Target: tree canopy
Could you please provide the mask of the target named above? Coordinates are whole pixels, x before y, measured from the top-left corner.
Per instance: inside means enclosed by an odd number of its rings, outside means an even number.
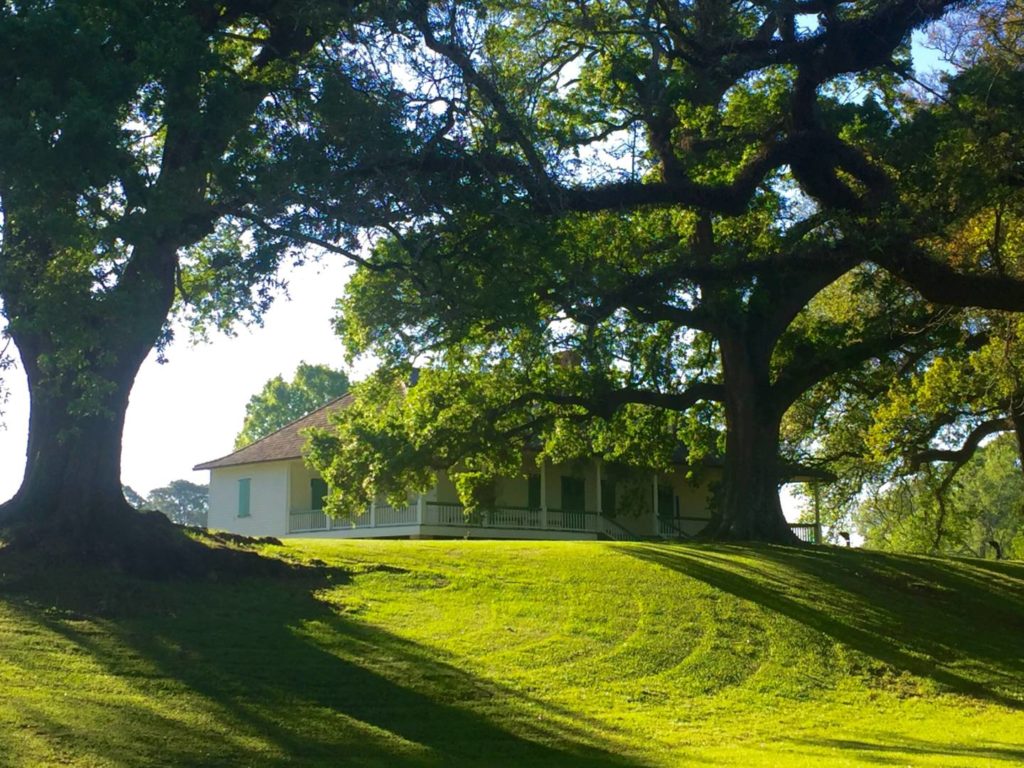
[[[160,511],[173,522],[180,525],[206,527],[209,502],[209,490],[207,485],[194,483],[183,479],[170,481],[168,485],[152,489],[145,500],[142,508]]]
[[[274,431],[343,395],[348,390],[349,380],[345,372],[322,365],[300,362],[291,380],[287,381],[280,375],[268,380],[260,391],[252,396],[246,406],[246,413],[243,426],[235,441],[236,450]]]
[[[869,547],[885,550],[975,556],[1020,557],[1024,550],[1024,481],[1019,450],[1013,435],[1006,434],[983,446],[967,461],[952,483],[946,483],[944,473],[927,471],[897,478],[874,493],[862,499],[853,512],[853,521]]]
[[[800,10],[821,11],[814,25],[783,8],[714,3],[697,5],[601,3],[577,7],[556,3],[438,8],[414,3],[407,23],[426,46],[409,55],[420,72],[431,65],[449,77],[432,83],[452,117],[447,136],[480,171],[480,196],[379,246],[353,279],[341,307],[339,329],[354,354],[372,351],[391,367],[364,390],[377,407],[347,411],[336,436],[320,435],[314,460],[338,490],[337,505],[347,507],[377,488],[398,494],[428,459],[460,469],[466,493],[511,460],[505,448],[512,435],[539,441],[551,453],[578,452],[659,464],[682,442],[695,454],[724,450],[724,493],[708,531],[711,536],[790,540],[776,492],[785,472],[779,444],[783,418],[796,401],[831,376],[900,351],[939,323],[946,305],[1015,309],[1024,307],[1020,267],[958,248],[957,237],[990,207],[993,196],[1019,188],[1019,135],[1003,126],[1020,112],[1019,73],[982,62],[949,82],[945,99],[924,103],[906,90],[908,34],[945,14],[948,3],[844,3]],[[399,386],[413,360],[432,370],[413,390]],[[989,115],[984,94],[1005,96]],[[995,140],[1003,142],[998,157],[985,150]]]
[[[1024,309],[1024,283],[1019,266],[958,245],[972,224],[1021,187],[1021,70],[995,54],[977,57],[931,102],[907,93],[910,35],[961,6],[951,0],[702,3],[406,2],[399,5],[159,2],[72,2],[4,5],[0,28],[8,55],[0,68],[0,193],[4,209],[0,301],[27,374],[32,402],[26,481],[1,515],[71,538],[125,521],[119,480],[120,436],[130,387],[146,353],[167,340],[173,311],[198,333],[260,318],[280,283],[279,266],[309,257],[305,245],[358,262],[338,325],[353,354],[376,353],[383,369],[363,390],[379,407],[349,409],[351,423],[315,449],[341,507],[375,490],[416,482],[425,460],[463,463],[467,493],[502,462],[502,437],[530,435],[552,452],[586,452],[656,464],[682,441],[694,452],[725,451],[724,494],[708,532],[719,537],[790,541],[776,492],[786,470],[778,443],[791,405],[830,377],[890,354],[942,319],[938,304],[1006,311]],[[414,363],[431,370],[417,390],[401,386]],[[470,409],[492,407],[482,432]],[[981,37],[1003,40],[981,23]]]
[[[6,4],[0,10],[0,37],[6,55],[0,67],[0,199],[3,209],[0,287],[3,314],[27,376],[31,401],[26,470],[21,490],[0,511],[16,542],[58,542],[110,559],[120,550],[135,558],[140,538],[159,548],[167,539],[138,533],[150,520],[130,513],[119,488],[121,432],[130,389],[143,358],[169,340],[171,312],[198,333],[258,320],[281,285],[280,266],[308,258],[307,242],[329,243],[334,250],[355,252],[360,227],[408,215],[416,201],[399,210],[379,193],[375,177],[358,170],[367,159],[395,148],[411,153],[420,126],[394,83],[376,67],[374,11],[365,4],[214,3],[71,0]],[[292,221],[309,207],[305,196],[324,176],[352,171],[322,204],[331,214]]]

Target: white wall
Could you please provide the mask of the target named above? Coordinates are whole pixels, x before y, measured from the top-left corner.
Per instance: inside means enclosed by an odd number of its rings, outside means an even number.
[[[290,489],[289,476],[289,461],[278,461],[215,469],[211,471],[208,527],[251,536],[281,536],[287,533]],[[238,517],[239,481],[244,478],[250,478],[250,516]]]

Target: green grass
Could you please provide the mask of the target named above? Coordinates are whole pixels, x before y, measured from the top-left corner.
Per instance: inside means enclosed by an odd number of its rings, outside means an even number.
[[[482,542],[328,542],[311,540],[265,551],[316,566],[292,578],[155,583],[67,570],[0,576],[0,765],[427,766],[710,766],[847,765],[1009,766],[1024,762],[1024,564],[889,556],[855,551],[735,546],[668,546],[641,544]]]

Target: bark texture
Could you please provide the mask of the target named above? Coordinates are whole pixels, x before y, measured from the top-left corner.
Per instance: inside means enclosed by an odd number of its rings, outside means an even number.
[[[723,367],[726,446],[723,485],[719,504],[702,536],[717,540],[751,540],[795,545],[799,540],[789,527],[782,510],[779,494],[781,480],[778,456],[781,413],[774,400],[769,370],[771,344],[760,344],[743,334],[722,333],[720,345]]]

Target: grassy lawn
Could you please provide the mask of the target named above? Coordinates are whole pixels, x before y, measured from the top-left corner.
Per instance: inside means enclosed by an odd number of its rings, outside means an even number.
[[[852,551],[736,546],[679,546],[644,544],[481,542],[331,542],[308,540],[265,551],[316,566],[291,578],[152,583],[99,574],[63,571],[0,575],[0,765],[507,766],[675,766],[880,765],[1007,766],[1024,763],[1024,564],[898,557]]]

